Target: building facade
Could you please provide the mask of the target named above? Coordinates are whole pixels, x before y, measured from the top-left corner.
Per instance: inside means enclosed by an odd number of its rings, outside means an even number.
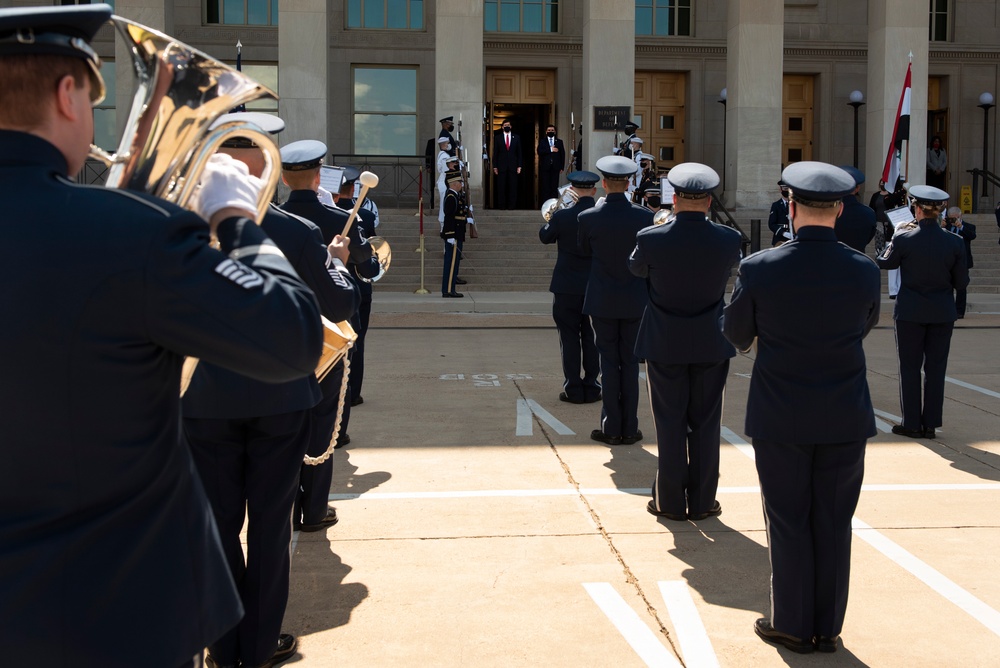
[[[946,185],[957,201],[961,188],[972,184],[971,168],[994,168],[997,133],[996,111],[981,105],[981,93],[996,95],[1000,84],[1000,9],[995,0],[114,0],[116,13],[163,31],[227,63],[235,64],[238,41],[242,46],[242,69],[278,91],[281,100],[256,102],[249,107],[279,113],[288,122],[281,143],[312,137],[324,140],[336,161],[362,160],[364,156],[421,156],[445,115],[460,120],[475,202],[490,202],[489,166],[482,159],[503,119],[510,119],[524,146],[525,166],[519,198],[521,208],[536,208],[535,148],[548,123],[555,124],[567,147],[579,141],[585,169],[610,152],[615,138],[614,122],[637,121],[645,152],[655,155],[660,168],[690,160],[708,163],[724,176],[722,201],[742,219],[760,214],[776,196],[776,182],[783,166],[807,158],[851,165],[857,151],[859,167],[868,174],[867,193],[876,189],[893,131],[907,66],[913,63],[909,142],[903,148],[908,182],[924,183],[928,139],[939,135],[949,157]],[[131,62],[107,28],[96,44],[116,94],[98,112],[98,143],[113,144],[131,104]],[[39,3],[0,0],[4,6]]]

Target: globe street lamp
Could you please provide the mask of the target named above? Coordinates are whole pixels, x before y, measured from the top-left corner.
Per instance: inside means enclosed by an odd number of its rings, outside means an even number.
[[[854,128],[853,151],[853,166],[858,169],[859,157],[859,117],[858,115],[860,106],[864,105],[862,92],[858,90],[850,92],[848,105],[854,108]]]
[[[723,161],[722,184],[722,191],[725,191],[726,154],[727,145],[726,147],[727,103],[727,88],[723,88],[720,92],[718,102],[723,105],[724,109],[723,145]]]
[[[980,104],[978,106],[984,110],[984,121],[983,130],[984,134],[983,143],[983,188],[982,197],[987,197],[988,180],[986,175],[988,170],[988,114],[990,109],[994,106],[994,98],[992,94],[988,92],[983,92],[979,97]]]

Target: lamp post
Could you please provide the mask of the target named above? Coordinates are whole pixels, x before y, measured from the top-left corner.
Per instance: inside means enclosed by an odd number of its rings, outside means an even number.
[[[854,127],[853,150],[853,166],[858,169],[859,157],[859,110],[860,106],[864,105],[862,92],[858,90],[850,92],[848,105],[854,108]]]
[[[720,92],[718,102],[723,105],[724,111],[723,142],[723,162],[722,185],[722,191],[725,192],[726,157],[727,149],[726,143],[727,119],[727,88],[723,88]]]
[[[984,120],[983,131],[984,135],[983,142],[983,159],[982,163],[983,175],[982,179],[983,183],[982,197],[987,197],[988,181],[986,175],[988,168],[988,117],[990,108],[994,106],[994,98],[992,94],[988,92],[983,92],[979,97],[979,107],[983,109],[984,113]]]

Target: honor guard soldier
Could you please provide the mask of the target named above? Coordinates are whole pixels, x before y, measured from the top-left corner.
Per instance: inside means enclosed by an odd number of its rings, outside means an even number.
[[[288,199],[280,208],[286,212],[305,218],[319,227],[325,244],[331,244],[335,237],[341,234],[349,216],[342,210],[325,206],[317,199],[317,191],[320,181],[320,168],[327,150],[324,143],[313,140],[301,140],[281,147],[282,179],[291,189]],[[328,497],[333,474],[333,459],[329,457],[326,462],[315,466],[303,465],[301,469],[300,488],[293,516],[293,527],[303,531],[321,531],[339,521],[335,509],[328,507]],[[347,360],[341,360],[320,382],[322,398],[312,411],[313,430],[307,455],[318,458],[327,451],[331,439],[335,438],[338,446],[346,445],[349,440],[347,431],[350,415],[350,402],[346,401],[342,409],[341,428],[338,434],[333,434],[340,405],[340,392]],[[362,240],[356,225],[352,225],[347,235],[350,240],[348,266],[353,262],[369,276],[378,275],[378,265],[366,240]],[[356,321],[357,313],[352,316],[352,326]]]
[[[451,145],[447,136],[440,136],[438,140],[439,149],[436,161],[437,179],[436,183],[439,196],[439,212],[438,217],[439,223],[443,224],[444,218],[443,205],[444,207],[444,197],[447,187],[445,180],[447,172],[457,168],[458,158],[450,152]]]
[[[448,116],[439,120],[441,127],[438,138],[440,145],[440,138],[447,138],[449,146],[447,150],[451,156],[457,156],[458,145],[454,137],[451,133],[455,128],[453,116]]]
[[[652,225],[652,211],[629,202],[625,193],[638,165],[632,159],[620,156],[604,156],[595,165],[603,176],[603,186],[608,194],[603,204],[579,214],[579,238],[582,255],[592,258],[583,311],[592,318],[601,365],[603,399],[600,429],[592,430],[591,438],[609,445],[632,444],[642,439],[637,416],[639,393],[638,379],[639,361],[634,352],[640,321],[649,296],[645,281],[633,275],[628,268],[628,258],[634,248],[637,231]]]
[[[593,207],[596,185],[600,178],[597,174],[587,171],[574,171],[567,176],[572,190],[576,197],[576,203],[571,207],[557,210],[539,231],[539,238],[543,244],[556,243],[558,254],[549,289],[553,294],[552,314],[559,335],[564,384],[559,400],[577,404],[597,402],[601,399],[601,386],[599,381],[600,361],[590,317],[582,312],[590,268],[590,258],[582,255],[579,249],[579,214]]]
[[[380,270],[377,259],[358,254],[359,262],[352,260],[348,262],[348,268],[352,273],[360,289],[361,303],[356,316],[351,323],[358,337],[349,352],[351,366],[349,379],[350,389],[350,403],[352,408],[364,402],[361,394],[365,369],[366,336],[369,326],[373,300],[373,280],[369,273],[371,269],[371,259],[375,259],[376,277]],[[339,196],[335,201],[335,207],[348,213],[354,208],[355,202],[354,196],[361,173],[356,167],[346,166]],[[359,209],[352,228],[370,251],[370,246],[367,240],[375,236],[376,220],[374,213],[362,205]]]
[[[440,237],[445,240],[442,280],[442,298],[461,298],[465,295],[456,291],[455,287],[460,265],[466,230],[466,213],[459,195],[463,188],[463,178],[460,171],[455,170],[447,173],[446,178],[448,189],[445,194],[444,205],[445,217]]]
[[[203,361],[197,367],[182,401],[183,429],[211,503],[233,578],[238,585],[246,614],[238,626],[210,645],[207,666],[259,666],[269,661],[272,667],[294,655],[297,643],[293,635],[279,634],[288,597],[290,559],[291,513],[298,486],[303,457],[308,449],[311,432],[310,411],[322,397],[315,374],[285,383],[265,383]],[[346,269],[347,239],[336,235],[328,251],[315,224],[270,206],[260,226],[317,297],[322,314],[333,322],[347,320],[356,310],[361,298]],[[221,151],[248,165],[251,176],[260,178],[265,168],[264,155],[251,140],[237,136],[222,143]],[[284,122],[275,115],[250,112],[225,114],[212,127],[231,121],[249,122],[274,135],[284,129]],[[245,517],[248,525],[246,559],[240,540]]]
[[[912,186],[909,192],[914,204],[916,227],[897,229],[891,241],[876,261],[882,269],[899,269],[901,282],[894,310],[899,375],[902,424],[892,427],[893,433],[913,438],[935,438],[935,429],[943,424],[943,406],[946,369],[954,323],[957,317],[954,291],[965,289],[969,282],[965,245],[961,238],[942,229],[939,220],[947,205],[948,193],[930,186]],[[921,390],[921,366],[924,376]]]
[[[772,247],[780,245],[792,239],[792,235],[789,224],[789,202],[788,198],[789,194],[789,190],[787,185],[782,179],[777,182],[781,197],[772,203],[770,210],[768,221],[768,227],[772,234]]]
[[[284,383],[313,374],[322,346],[322,327],[315,297],[254,220],[261,183],[228,156],[212,156],[200,177],[201,187],[189,211],[144,193],[75,184],[71,179],[84,165],[93,135],[93,106],[105,95],[99,60],[89,43],[112,14],[107,4],[64,7],[0,9],[0,194],[4,203],[4,241],[10,256],[0,266],[0,310],[4,315],[4,340],[13,351],[0,378],[0,399],[6,409],[0,427],[0,641],[8,665],[173,667],[201,665],[202,650],[236,625],[243,611],[192,456],[180,440],[180,378],[184,356],[190,355],[262,381]],[[219,250],[209,247],[210,232],[219,240]]]
[[[723,335],[720,326],[728,280],[740,257],[741,237],[737,231],[707,220],[713,191],[721,181],[716,171],[699,163],[683,163],[672,168],[666,177],[673,187],[674,221],[640,230],[628,266],[632,273],[647,280],[650,298],[642,318],[635,350],[636,357],[646,360],[647,382],[658,447],[658,468],[647,509],[652,514],[674,520],[701,520],[722,512],[716,497],[719,475],[719,457],[724,393],[730,362],[736,351]]]
[[[752,254],[741,262],[731,301],[724,311],[723,332],[739,351],[748,351],[756,339],[757,350],[747,400],[745,433],[752,439],[763,502],[771,569],[770,616],[755,621],[754,632],[762,639],[800,653],[836,651],[848,600],[852,519],[861,490],[866,439],[877,434],[868,386],[863,339],[878,320],[880,304],[879,272],[873,260],[837,241],[834,226],[843,199],[854,193],[855,181],[839,167],[810,161],[791,164],[781,175],[790,189],[790,213],[795,239],[781,246]]]
[[[635,123],[631,121],[625,123],[623,130],[626,136],[624,140],[619,145],[615,153],[634,160],[635,151],[639,149],[632,146],[632,142],[636,137],[635,133],[640,127]],[[638,145],[641,147],[641,140]]]
[[[865,181],[865,175],[859,170],[851,166],[841,166],[856,183],[855,191],[843,200],[843,210],[836,223],[835,232],[838,240],[863,254],[867,245],[875,236],[877,223],[874,211],[860,202],[858,198],[861,188]]]

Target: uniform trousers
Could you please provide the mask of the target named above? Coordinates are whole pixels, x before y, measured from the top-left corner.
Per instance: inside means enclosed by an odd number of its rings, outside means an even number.
[[[600,369],[600,361],[590,317],[582,313],[584,298],[583,294],[554,293],[552,310],[553,318],[560,338],[560,349],[564,379],[563,387],[569,399],[574,402],[595,401],[601,396],[601,385],[598,380]],[[584,375],[581,379],[581,368]]]
[[[784,444],[754,437],[753,444],[763,503],[771,568],[771,625],[779,631],[807,641],[814,636],[836,637],[842,630],[848,598],[853,515],[860,495],[864,470],[865,440],[833,444]]]
[[[456,240],[456,244],[452,244],[445,242],[442,281],[442,294],[446,294],[455,291],[455,279],[459,274],[459,270],[462,256],[463,240]]]
[[[943,406],[946,369],[954,323],[920,323],[896,320],[895,329],[899,368],[900,396],[903,425],[906,429],[937,428],[943,424]],[[921,367],[924,373],[923,388],[921,393]]]
[[[656,510],[679,515],[704,513],[714,508],[718,486],[721,430],[724,394],[730,363],[728,358],[718,362],[695,364],[665,364],[648,360],[646,365],[647,383],[658,448],[658,467],[652,490]]]
[[[184,427],[198,471],[211,504],[226,557],[246,612],[240,623],[209,647],[210,654],[222,665],[242,661],[244,665],[256,666],[270,659],[277,645],[288,596],[290,560],[291,513],[303,457],[309,437],[309,410],[256,418],[232,419],[184,418]],[[245,561],[240,538],[245,516],[247,520],[247,549]]]
[[[629,437],[638,433],[638,420],[637,415],[639,392],[638,378],[639,362],[634,352],[641,319],[617,319],[592,316],[597,346],[600,355],[601,379],[603,399],[601,421],[601,429],[607,437]]]
[[[351,350],[352,355],[349,382],[349,401],[355,401],[361,397],[365,366],[365,342],[366,334],[369,328],[372,305],[372,299],[370,295],[363,297],[357,313],[351,319],[352,325],[356,332],[357,338]]]
[[[294,517],[303,524],[317,524],[326,517],[333,474],[333,456],[318,465],[300,465],[299,491],[295,499]],[[335,424],[344,369],[344,362],[340,362],[319,382],[323,397],[311,412],[311,431],[307,455],[317,458],[326,452],[334,436],[333,431]],[[346,433],[350,415],[350,388],[344,403],[341,428],[336,438],[341,439]]]

